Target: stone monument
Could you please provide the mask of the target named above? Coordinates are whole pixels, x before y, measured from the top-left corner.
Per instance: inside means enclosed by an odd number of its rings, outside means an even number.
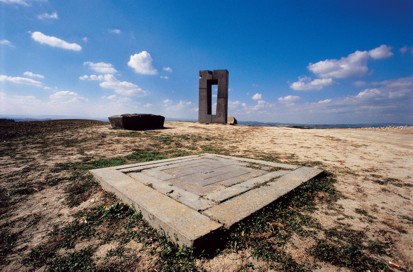
[[[228,76],[229,72],[226,70],[215,70],[211,71],[207,70],[203,70],[199,72],[200,77],[199,80],[199,117],[198,121],[201,123],[220,123],[225,124],[227,123],[228,109]],[[212,85],[218,85],[218,89],[216,111],[215,115],[212,114]]]
[[[149,114],[139,114],[136,113],[132,114],[126,114],[116,115],[108,117],[109,120],[113,129],[139,130],[161,129],[164,128],[164,122],[165,118],[164,116]]]

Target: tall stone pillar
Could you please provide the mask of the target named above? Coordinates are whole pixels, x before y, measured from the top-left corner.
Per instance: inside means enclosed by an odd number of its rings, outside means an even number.
[[[227,124],[228,106],[228,78],[229,72],[226,70],[215,70],[211,71],[205,70],[199,71],[199,116],[198,120],[202,123],[220,123]],[[212,114],[212,85],[218,85],[218,89],[216,111],[215,115]]]

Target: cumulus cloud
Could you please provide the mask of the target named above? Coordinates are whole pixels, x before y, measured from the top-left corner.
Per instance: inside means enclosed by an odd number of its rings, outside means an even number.
[[[39,81],[28,78],[22,77],[15,77],[11,76],[3,75],[0,74],[0,82],[7,82],[20,85],[26,85],[38,87],[42,87],[43,85],[43,83]]]
[[[103,75],[84,75],[78,78],[81,80],[87,80],[100,81],[99,85],[101,88],[113,90],[117,93],[122,95],[131,96],[144,96],[148,93],[147,92],[138,86],[130,82],[118,80],[114,75],[110,74],[107,74]]]
[[[383,59],[391,57],[393,55],[391,47],[390,47],[386,45],[382,45],[378,47],[369,51],[369,56],[373,59]]]
[[[173,71],[174,70],[170,67],[163,67],[163,71],[167,72],[168,73],[172,73]]]
[[[116,28],[112,29],[109,29],[109,33],[116,34],[120,34],[121,32],[121,30]]]
[[[40,74],[36,74],[30,71],[26,71],[25,73],[24,71],[24,75],[29,77],[34,78],[44,79],[44,76]]]
[[[382,45],[378,47],[369,51],[356,51],[350,54],[346,57],[339,59],[329,59],[321,61],[314,63],[310,63],[307,67],[309,71],[322,78],[344,78],[362,76],[366,75],[369,71],[367,64],[369,59],[382,59],[391,57],[393,54],[390,47],[386,45]]]
[[[154,68],[152,64],[153,60],[150,54],[146,51],[142,51],[142,52],[131,55],[128,64],[128,66],[132,68],[136,73],[146,75],[153,75],[157,74],[157,70]]]
[[[13,47],[12,41],[11,43],[9,40],[3,39],[1,40],[0,41],[0,45],[3,46]]]
[[[52,36],[48,36],[40,32],[36,31],[37,32],[33,32],[31,36],[33,40],[39,43],[47,45],[53,47],[55,47],[67,50],[77,51],[81,51],[82,47],[79,45],[75,43],[70,43],[63,40],[59,38]]]
[[[50,13],[44,13],[37,16],[38,19],[43,20],[57,20],[59,18],[57,12],[54,12]]]
[[[338,60],[336,59],[329,59],[312,64],[312,63],[307,66],[308,70],[312,72],[318,76],[322,78],[343,78],[357,76],[361,76],[365,75],[368,71],[367,62],[369,58],[369,55],[367,51],[357,51],[346,56]]]
[[[298,81],[294,82],[290,85],[290,88],[297,91],[298,91],[320,90],[327,86],[331,85],[334,81],[330,78],[314,79],[313,81],[311,78],[307,77],[300,77]]]
[[[258,101],[256,100],[261,100],[262,98],[262,94],[260,93],[255,93],[252,97],[252,99]]]
[[[117,71],[113,66],[111,63],[99,62],[96,63],[88,61],[86,62],[84,62],[83,65],[86,66],[93,71],[103,74],[113,74],[117,73]]]
[[[29,6],[29,4],[27,0],[0,0],[0,3],[9,4],[14,5],[12,4],[16,5]]]

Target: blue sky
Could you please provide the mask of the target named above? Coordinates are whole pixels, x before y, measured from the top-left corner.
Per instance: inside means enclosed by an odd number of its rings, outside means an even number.
[[[35,116],[54,115],[96,118],[125,113],[147,113],[160,114],[170,118],[197,118],[198,98],[198,70],[229,69],[229,114],[240,120],[251,121],[307,123],[366,123],[389,122],[413,124],[413,1],[407,0],[342,0],[217,1],[177,0],[173,1],[79,0],[64,1],[42,0],[0,0],[0,115],[24,115]]]

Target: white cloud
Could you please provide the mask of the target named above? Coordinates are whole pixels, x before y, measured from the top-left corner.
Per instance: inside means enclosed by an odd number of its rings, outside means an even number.
[[[298,81],[294,82],[290,85],[290,88],[297,91],[320,90],[327,86],[331,85],[334,81],[330,78],[314,79],[313,81],[311,78],[307,77],[300,77]]]
[[[167,76],[160,76],[161,79],[168,80],[170,78]]]
[[[44,79],[44,76],[40,74],[36,74],[32,72],[28,71],[27,71],[23,73],[25,74],[23,75],[34,78]]]
[[[173,71],[174,70],[170,67],[163,67],[163,71],[167,72],[168,73],[172,73]]]
[[[121,32],[121,30],[116,28],[112,29],[109,29],[109,33],[116,34],[120,34]]]
[[[362,76],[366,75],[370,71],[367,65],[368,59],[379,59],[388,58],[392,56],[393,54],[390,47],[386,45],[382,45],[378,47],[369,51],[356,51],[350,54],[346,57],[339,59],[329,59],[315,63],[310,63],[307,68],[310,71],[322,78],[345,78],[358,76]]]
[[[59,38],[52,36],[48,36],[40,32],[35,31],[37,32],[33,32],[31,36],[33,40],[39,43],[49,45],[47,46],[55,47],[67,50],[77,51],[81,51],[83,48],[79,45],[75,43],[69,43]]]
[[[122,95],[131,96],[144,96],[148,93],[147,92],[138,86],[130,82],[124,81],[119,81],[114,75],[110,74],[107,74],[103,75],[84,75],[78,78],[81,80],[87,80],[100,81],[99,85],[101,88],[113,90],[117,93]]]
[[[197,111],[197,107],[193,102],[186,100],[182,100],[176,101],[169,99],[164,99],[162,102],[162,107],[160,111],[162,115],[169,116],[177,118],[188,118],[195,117],[195,115]]]
[[[88,43],[88,37],[83,37],[82,39],[84,43]]]
[[[287,95],[289,96],[279,97],[278,100],[279,102],[287,104],[291,104],[299,100],[300,98],[301,97],[297,96]]]
[[[12,4],[13,6],[13,4],[18,5],[29,6],[29,4],[27,0],[0,0],[0,3],[8,4]]]
[[[21,85],[26,85],[38,87],[42,87],[43,85],[43,83],[39,81],[34,80],[29,78],[21,77],[14,77],[0,74],[0,82],[7,82],[16,84]]]
[[[332,102],[332,99],[324,99],[326,100],[321,100],[316,103],[320,104],[328,104]]]
[[[117,71],[113,66],[112,64],[103,62],[98,62],[96,63],[88,61],[86,62],[84,62],[83,65],[86,66],[93,71],[103,74],[113,74],[117,73]]]
[[[369,51],[369,56],[373,59],[384,59],[393,56],[392,49],[392,48],[386,45],[382,45],[378,47]]]
[[[264,100],[258,100],[256,105],[252,106],[252,108],[251,109],[255,111],[263,111],[267,110],[267,109],[272,107],[272,105],[266,101]]]
[[[357,98],[366,99],[373,98],[377,97],[381,95],[381,91],[376,88],[372,88],[374,89],[366,89],[361,92],[356,96]]]
[[[8,41],[10,40],[2,39],[4,40],[0,40],[0,45],[3,46],[14,47],[12,43],[13,42]]]
[[[400,53],[403,55],[409,52],[413,55],[413,46],[404,46],[400,48]]]
[[[114,94],[112,95],[106,96],[102,96],[102,99],[112,100],[112,101],[117,99],[118,97],[118,96]]]
[[[57,20],[59,18],[57,12],[54,12],[50,13],[44,13],[37,16],[38,19],[43,20]]]
[[[75,92],[71,91],[57,91],[49,96],[51,102],[54,103],[75,103],[83,101],[87,101],[87,99],[81,96]]]
[[[157,74],[157,71],[152,65],[153,60],[150,54],[146,51],[142,51],[142,52],[131,55],[128,64],[131,68],[133,68],[136,73],[146,75],[153,75]]]
[[[339,60],[335,59],[330,59],[318,62],[313,64],[309,64],[307,68],[312,72],[318,76],[322,78],[344,78],[356,76],[361,76],[366,75],[368,71],[367,62],[369,58],[369,53],[366,51],[357,51]]]
[[[262,94],[260,93],[255,93],[252,97],[252,99],[258,101],[256,100],[261,100],[262,98]]]
[[[79,77],[80,80],[85,80],[100,81],[104,80],[104,75],[95,75],[91,74],[93,75],[84,75]]]
[[[97,114],[98,107],[90,102],[88,100],[77,93],[72,91],[56,91],[46,98],[41,99],[37,97],[29,95],[20,96],[18,95],[10,95],[5,92],[0,92],[0,113],[10,115],[26,115],[30,116],[49,115],[71,116],[86,117],[88,116],[93,117],[99,116],[99,113]],[[110,106],[109,102],[109,105],[105,105],[106,107]]]
[[[406,101],[412,103],[413,99],[413,76],[409,76],[411,77],[398,78],[400,79],[392,80],[388,80],[374,83],[374,85],[378,85],[380,89],[384,91],[388,97],[388,98],[393,99],[407,97]]]
[[[229,99],[228,104],[229,109],[236,110],[237,110],[241,108],[246,108],[247,106],[248,105],[244,102],[242,102],[238,100],[234,101],[230,100]]]

